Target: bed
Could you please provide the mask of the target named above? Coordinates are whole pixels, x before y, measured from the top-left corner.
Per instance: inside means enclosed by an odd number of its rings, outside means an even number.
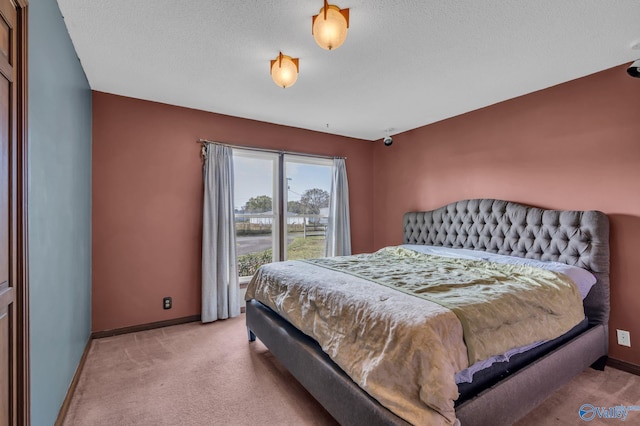
[[[581,267],[591,272],[597,280],[582,303],[586,320],[567,333],[536,348],[513,357],[508,363],[500,363],[495,371],[491,370],[471,386],[461,386],[460,397],[455,406],[455,416],[462,425],[511,424],[521,418],[549,395],[589,366],[604,369],[608,348],[609,289],[608,216],[596,211],[561,211],[540,209],[502,200],[476,199],[456,202],[432,211],[405,213],[403,220],[403,243],[410,244],[468,249],[517,257],[560,262]],[[409,424],[379,403],[353,381],[321,348],[316,341],[300,331],[276,312],[257,300],[249,299],[246,308],[246,319],[250,341],[258,336],[274,355],[327,410],[342,425],[405,425]]]

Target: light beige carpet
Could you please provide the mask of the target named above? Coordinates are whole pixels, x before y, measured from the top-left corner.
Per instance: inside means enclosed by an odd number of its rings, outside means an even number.
[[[285,425],[323,425],[336,424],[330,416],[275,359],[259,341],[249,344],[247,340],[244,315],[233,319],[208,324],[192,323],[94,340],[65,421],[65,425],[109,426],[124,425],[251,425],[262,424]]]
[[[244,314],[237,318],[208,324],[194,323],[94,340],[64,424],[68,426],[135,425],[332,425],[337,424],[328,414],[274,358],[261,342],[247,343]],[[586,402],[595,406],[640,405],[640,377],[608,368],[606,372],[587,371],[548,399],[545,403],[520,422],[519,426],[566,424],[586,424],[579,417],[577,409]],[[640,424],[640,412],[630,412],[626,424]],[[596,418],[587,424],[617,424],[618,420],[600,421]]]
[[[581,425],[585,426],[606,425],[640,425],[640,411],[630,411],[625,421],[621,423],[621,419],[601,418],[596,414],[592,420],[586,421],[581,419],[578,413],[582,404],[590,404],[595,408],[607,409],[617,406],[636,406],[640,409],[640,376],[621,371],[607,366],[604,372],[588,369],[548,398],[543,403],[517,423],[517,426],[562,425]]]

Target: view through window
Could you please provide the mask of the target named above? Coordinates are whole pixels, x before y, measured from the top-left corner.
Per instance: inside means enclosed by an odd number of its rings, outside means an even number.
[[[234,149],[234,200],[236,235],[239,276],[244,277],[251,276],[263,264],[275,261],[290,259],[305,259],[325,256],[326,234],[328,222],[331,181],[332,160],[328,159],[238,149]],[[280,210],[281,201],[286,208],[282,218]]]

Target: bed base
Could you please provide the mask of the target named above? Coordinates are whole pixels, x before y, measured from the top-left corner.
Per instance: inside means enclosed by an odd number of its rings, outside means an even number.
[[[271,310],[255,300],[250,300],[246,306],[246,319],[250,342],[257,335],[270,351],[340,424],[370,426],[400,425],[405,426],[409,424],[382,406],[352,381],[321,349],[318,344]],[[463,426],[484,425],[510,425],[524,416],[555,391],[607,354],[607,334],[604,324],[591,327],[585,332],[457,407],[455,413]]]

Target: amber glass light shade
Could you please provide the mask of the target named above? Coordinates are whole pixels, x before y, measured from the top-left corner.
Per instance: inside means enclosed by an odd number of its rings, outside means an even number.
[[[297,81],[299,70],[299,59],[284,55],[280,52],[279,56],[275,60],[271,60],[271,76],[276,85],[283,88],[291,87]]]
[[[312,35],[319,46],[327,50],[332,50],[341,46],[346,39],[349,25],[349,9],[341,9],[335,5],[331,5],[325,0],[323,9],[322,7],[318,15],[313,16],[312,21]]]

